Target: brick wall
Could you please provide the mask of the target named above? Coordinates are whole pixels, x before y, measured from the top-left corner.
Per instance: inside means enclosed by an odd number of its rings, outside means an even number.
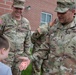
[[[30,22],[32,29],[32,30],[36,30],[36,27],[37,29],[40,24],[41,14],[41,12],[46,12],[52,14],[52,20],[56,18],[56,12],[55,14],[54,10],[56,6],[56,0],[51,0],[53,1],[47,0],[27,0],[25,4],[25,7],[30,6],[31,6],[31,10],[25,10],[24,12],[24,16],[26,16],[26,17]]]
[[[10,0],[0,0],[0,16],[5,13],[8,13],[12,11],[11,9],[12,1]]]

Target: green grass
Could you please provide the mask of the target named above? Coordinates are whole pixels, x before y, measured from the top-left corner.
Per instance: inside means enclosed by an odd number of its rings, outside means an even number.
[[[23,70],[21,75],[32,75],[32,62],[27,68],[26,70]]]

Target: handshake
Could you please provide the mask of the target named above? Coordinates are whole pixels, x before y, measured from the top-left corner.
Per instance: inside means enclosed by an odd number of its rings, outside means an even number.
[[[28,67],[30,63],[30,59],[27,57],[19,57],[20,60],[22,60],[19,65],[19,67],[20,71],[24,70]]]

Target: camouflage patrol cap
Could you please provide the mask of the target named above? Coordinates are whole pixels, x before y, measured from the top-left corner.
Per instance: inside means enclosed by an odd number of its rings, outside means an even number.
[[[24,8],[25,0],[13,0],[13,6],[19,8]]]
[[[75,6],[75,2],[72,0],[57,0],[57,6],[55,10],[57,12],[64,13],[70,9],[74,8]]]

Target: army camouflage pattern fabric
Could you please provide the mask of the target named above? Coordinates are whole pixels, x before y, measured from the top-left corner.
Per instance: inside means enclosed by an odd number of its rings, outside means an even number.
[[[49,46],[48,47],[49,41],[48,29],[47,31],[48,26],[50,26],[50,23],[47,24],[39,26],[40,29],[42,29],[40,33],[39,33],[37,29],[33,34],[32,33],[31,40],[33,44],[33,53],[32,51],[33,57],[33,71],[32,75],[41,75],[42,67],[44,60],[48,59],[47,58],[47,55],[49,51],[48,52]],[[55,21],[51,23],[52,26],[56,20]],[[44,28],[46,28],[44,32],[42,32]],[[43,48],[43,49],[42,50],[42,48]],[[45,49],[44,50],[44,48],[45,48]]]
[[[46,59],[46,55],[48,51],[46,49],[44,50],[40,50],[41,48],[41,44],[43,44],[43,42],[47,40],[46,37],[47,33],[47,31],[45,35],[44,33],[41,34],[37,31],[36,31],[32,34],[31,39],[31,40],[33,44],[33,51],[32,52],[33,60],[32,65],[33,63],[33,70],[32,75],[40,75],[41,73],[41,67],[44,59]],[[46,44],[44,44],[44,45],[45,45]]]
[[[14,0],[13,2],[13,6],[17,8],[25,8],[25,0]]]
[[[5,34],[9,39],[11,43],[11,49],[9,54],[9,58],[6,60],[8,65],[14,68],[14,71],[19,70],[18,68],[18,64],[19,60],[17,59],[19,55],[20,56],[28,56],[29,58],[30,52],[30,41],[31,43],[30,39],[31,41],[30,37],[31,33],[30,35],[30,26],[29,22],[26,18],[22,17],[21,21],[18,21],[13,18],[11,14],[4,14],[4,15],[0,17],[0,18],[2,21],[2,25],[0,25],[0,30],[3,30],[4,28],[3,34]]]
[[[76,75],[76,16],[73,21],[70,23],[64,26],[65,25],[62,25],[58,20],[57,23],[52,26],[48,32],[49,34],[50,32],[50,46],[48,47],[51,47],[47,50],[49,50],[48,56],[47,54],[48,57],[45,61],[44,59],[43,68],[43,74],[41,75]],[[48,27],[43,27],[41,28],[42,32],[45,32],[47,28],[48,31]],[[45,49],[43,45],[42,51],[44,49]]]

